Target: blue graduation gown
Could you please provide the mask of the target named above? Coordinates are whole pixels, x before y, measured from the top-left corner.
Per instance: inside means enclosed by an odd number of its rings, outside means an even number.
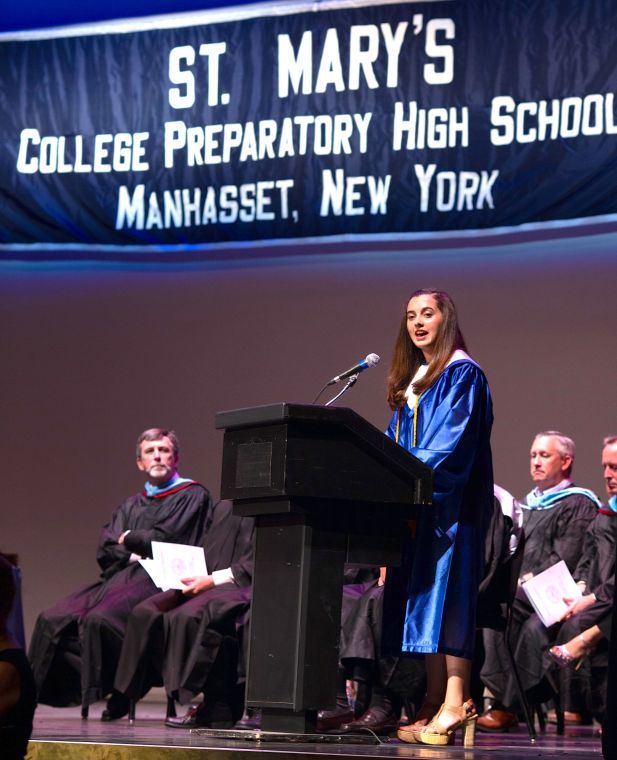
[[[417,446],[413,447],[413,411],[407,404],[400,412],[399,443],[415,456],[432,467],[434,474],[433,506],[420,508],[415,530],[408,536],[403,568],[387,575],[394,589],[399,588],[399,605],[403,605],[405,614],[387,615],[393,604],[387,604],[383,630],[387,649],[393,650],[394,641],[398,640],[399,651],[413,653],[444,653],[469,658],[473,655],[476,598],[484,567],[484,541],[493,508],[493,480],[490,438],[493,416],[489,386],[481,369],[472,360],[464,359],[451,363],[419,400],[416,440]],[[395,440],[398,412],[394,412],[387,432]]]

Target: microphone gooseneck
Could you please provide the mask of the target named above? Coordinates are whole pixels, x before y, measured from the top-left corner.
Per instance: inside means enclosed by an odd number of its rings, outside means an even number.
[[[380,356],[374,353],[370,353],[365,358],[342,373],[336,376],[326,383],[317,395],[312,404],[315,404],[327,387],[349,378],[348,382],[341,392],[328,402],[326,406],[330,404],[346,392],[357,380],[359,373],[374,366],[380,362]]]
[[[330,385],[338,383],[342,380],[359,373],[374,366],[380,362],[380,356],[374,353],[370,353],[362,360],[347,370],[336,376],[329,381],[327,385]]]

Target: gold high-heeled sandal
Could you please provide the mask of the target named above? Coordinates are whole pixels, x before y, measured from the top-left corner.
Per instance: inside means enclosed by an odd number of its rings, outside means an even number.
[[[438,713],[428,725],[413,734],[415,741],[422,744],[446,746],[453,743],[455,732],[460,728],[462,729],[463,747],[468,748],[474,747],[476,722],[478,718],[478,713],[471,698],[461,706],[453,706],[442,704]],[[457,722],[446,728],[439,721],[440,716],[447,712],[457,717]]]
[[[397,738],[402,741],[408,743],[416,743],[413,733],[419,731],[431,722],[438,712],[440,708],[439,704],[430,702],[425,700],[415,716],[414,722],[406,726],[401,726],[397,731]]]

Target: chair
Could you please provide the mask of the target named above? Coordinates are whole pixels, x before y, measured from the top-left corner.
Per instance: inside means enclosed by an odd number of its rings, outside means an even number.
[[[166,719],[172,717],[176,717],[175,700],[171,697],[167,696]],[[129,700],[128,720],[131,724],[135,722],[136,700]],[[83,720],[87,720],[89,715],[89,705],[85,703],[82,703],[81,710],[81,717]]]

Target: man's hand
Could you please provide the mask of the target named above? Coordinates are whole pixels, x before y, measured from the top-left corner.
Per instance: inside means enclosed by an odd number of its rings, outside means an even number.
[[[119,536],[118,540],[118,544],[124,544],[124,540],[127,534],[130,533],[130,530],[126,530]]]
[[[596,598],[593,593],[588,595],[577,597],[576,599],[564,598],[564,602],[570,607],[561,620],[566,620],[577,614],[582,612],[591,606],[596,602]]]
[[[189,577],[181,579],[181,582],[187,587],[181,592],[186,595],[196,595],[214,587],[214,581],[211,575],[207,575],[203,576]]]

